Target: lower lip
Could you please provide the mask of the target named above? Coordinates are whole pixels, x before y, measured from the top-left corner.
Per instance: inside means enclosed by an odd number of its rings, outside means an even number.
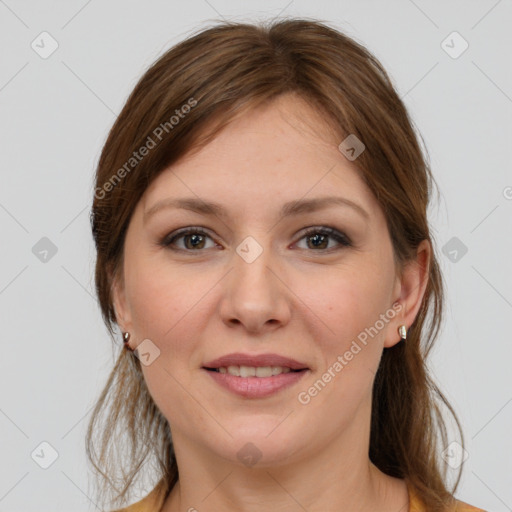
[[[299,372],[294,372],[284,373],[269,377],[239,377],[231,375],[227,373],[223,374],[215,371],[211,371],[204,369],[219,385],[240,396],[247,398],[262,398],[270,396],[298,382],[306,374],[308,370],[303,370]]]

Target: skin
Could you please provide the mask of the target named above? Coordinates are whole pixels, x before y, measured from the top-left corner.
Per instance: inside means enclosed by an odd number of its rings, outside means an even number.
[[[426,288],[431,249],[426,240],[419,246],[416,260],[408,263],[400,277],[395,273],[392,246],[383,211],[348,159],[338,149],[339,140],[320,115],[295,95],[284,95],[265,107],[250,110],[231,123],[211,143],[162,172],[149,186],[134,211],[125,239],[124,265],[114,287],[114,303],[120,329],[130,332],[132,348],[148,338],[160,349],[160,356],[142,370],[153,399],[170,424],[181,478],[164,503],[163,512],[207,511],[370,511],[393,512],[409,510],[405,481],[383,474],[368,458],[372,384],[384,348],[400,343],[398,325],[412,325]],[[277,353],[305,363],[309,370],[299,383],[265,399],[246,399],[219,387],[202,367],[205,362],[232,352]],[[298,402],[298,394],[313,385],[362,332],[396,304],[402,309],[388,322],[306,406]],[[353,200],[368,212],[368,220],[350,207],[335,206],[278,220],[278,211],[284,202],[333,194]],[[144,213],[162,199],[192,196],[221,203],[228,211],[227,217],[209,216],[181,209],[163,209],[144,221]],[[328,225],[347,235],[353,245],[345,246],[330,237],[316,246],[303,229]],[[158,243],[180,228],[202,226],[210,234],[194,243],[191,236],[175,239],[175,251]],[[235,250],[247,236],[252,236],[264,251],[249,264]],[[262,455],[256,464],[248,467],[236,455],[250,441]]]

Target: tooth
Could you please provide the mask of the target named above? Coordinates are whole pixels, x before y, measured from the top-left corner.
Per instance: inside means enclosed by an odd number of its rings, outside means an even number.
[[[227,373],[228,373],[235,376],[240,376],[240,367],[238,366],[228,366],[227,369]]]
[[[224,374],[229,374],[235,376],[244,378],[251,377],[257,377],[264,378],[279,375],[282,373],[288,373],[292,370],[288,367],[272,366],[259,367],[239,366],[232,365],[227,367],[219,367],[217,372]]]
[[[256,370],[255,375],[256,373],[256,377],[268,377],[272,376],[272,368],[268,366],[266,367],[257,367]]]
[[[256,367],[240,366],[239,373],[240,377],[252,377],[256,376]]]

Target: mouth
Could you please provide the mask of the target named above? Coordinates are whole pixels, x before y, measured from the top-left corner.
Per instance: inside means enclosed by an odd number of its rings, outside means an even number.
[[[279,374],[310,369],[306,364],[291,358],[276,354],[268,353],[256,355],[245,353],[231,353],[207,362],[203,364],[203,368],[210,371],[216,371],[236,376],[249,377],[253,376],[260,377],[268,377]]]
[[[202,370],[209,375],[215,384],[245,399],[259,399],[269,397],[297,384],[311,370],[304,363],[276,354],[266,354],[256,355],[237,353],[220,357],[203,365]]]
[[[203,367],[205,370],[222,374],[228,374],[236,377],[249,378],[253,377],[258,378],[266,378],[283,374],[304,372],[309,368],[293,369],[289,367],[277,366],[257,366],[231,365],[229,366],[223,366],[215,368]]]
[[[279,394],[285,389],[293,387],[309,373],[309,369],[291,369],[288,367],[255,367],[236,366],[232,365],[228,367],[210,368],[206,367],[202,369],[211,379],[214,384],[227,391],[244,399],[264,399]]]

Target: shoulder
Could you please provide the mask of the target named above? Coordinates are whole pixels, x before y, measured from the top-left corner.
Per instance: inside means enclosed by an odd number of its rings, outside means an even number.
[[[410,504],[409,512],[427,512],[425,508],[421,503],[419,499],[415,489],[410,485],[408,485],[408,488]],[[488,512],[483,509],[473,506],[460,500],[454,499],[453,506],[448,510],[451,512]]]
[[[484,509],[478,508],[466,503],[459,500],[456,500],[454,508],[453,507],[454,512],[486,512]]]
[[[166,497],[166,487],[165,483],[162,479],[153,490],[143,499],[127,507],[110,512],[159,512],[163,505]]]

